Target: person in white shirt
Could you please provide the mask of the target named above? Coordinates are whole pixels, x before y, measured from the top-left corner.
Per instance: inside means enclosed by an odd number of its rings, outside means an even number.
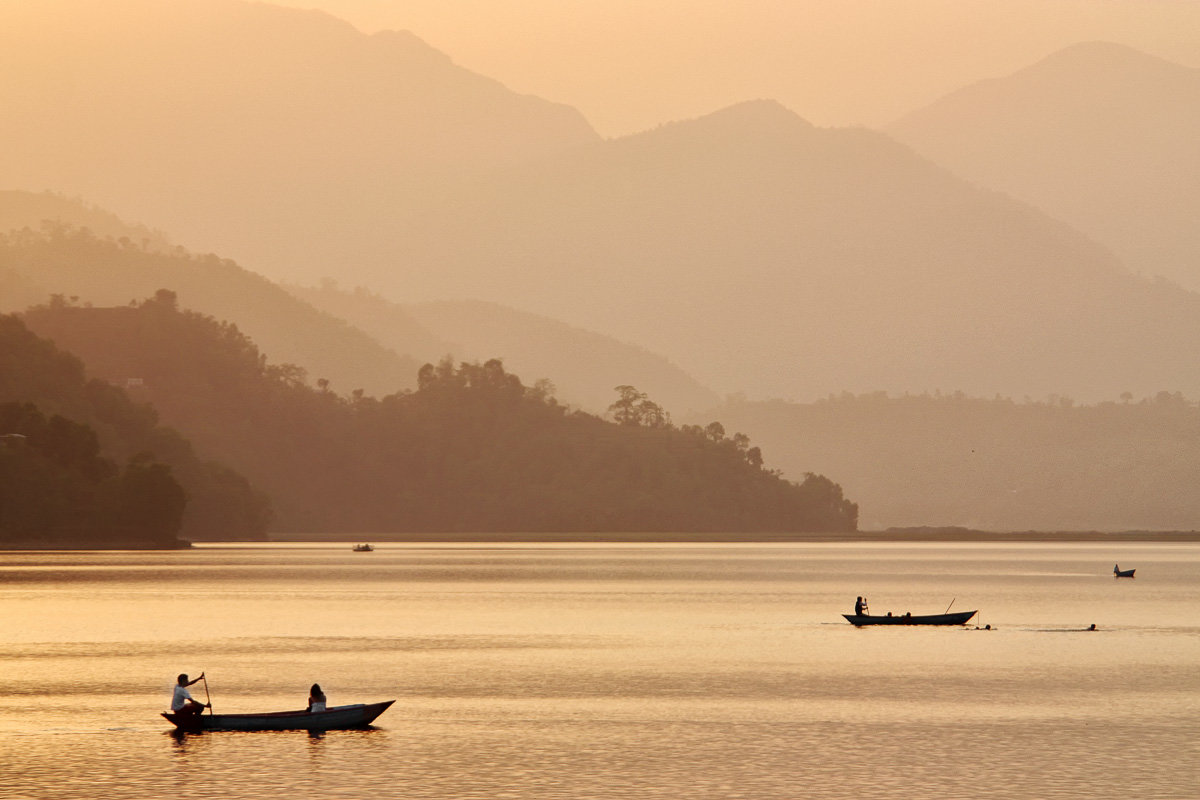
[[[313,684],[310,690],[310,696],[308,700],[308,711],[311,713],[318,712],[322,712],[326,710],[327,700],[325,695],[318,684]]]
[[[179,674],[177,684],[174,689],[171,707],[173,713],[180,714],[199,714],[206,708],[212,707],[210,703],[202,704],[192,698],[187,687],[203,679],[204,672],[197,678],[189,682],[187,674]]]

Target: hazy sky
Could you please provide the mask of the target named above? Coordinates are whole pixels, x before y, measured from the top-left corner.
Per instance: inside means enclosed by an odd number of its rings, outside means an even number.
[[[735,3],[706,0],[278,0],[278,4],[324,9],[370,32],[382,29],[409,29],[463,66],[499,80],[513,89],[577,106],[603,135],[613,136],[653,127],[661,122],[698,116],[745,99],[775,98],[815,124],[880,126],[972,80],[1005,75],[1071,43],[1098,39],[1116,41],[1189,66],[1200,66],[1200,4],[1191,0],[741,0]]]

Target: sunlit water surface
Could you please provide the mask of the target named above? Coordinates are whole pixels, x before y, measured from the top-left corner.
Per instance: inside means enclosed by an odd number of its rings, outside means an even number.
[[[336,545],[205,546],[173,553],[0,553],[0,798],[343,798],[1198,798],[1200,790],[1200,545],[1058,544],[532,545],[381,545],[371,554]],[[372,729],[311,735],[303,732],[174,734],[162,717],[176,673],[204,671],[218,713],[302,708],[311,682],[321,683],[333,704],[397,699]],[[860,593],[877,613],[981,609],[971,628],[855,629],[841,618]],[[1139,570],[1132,581],[1110,576],[1115,561]]]

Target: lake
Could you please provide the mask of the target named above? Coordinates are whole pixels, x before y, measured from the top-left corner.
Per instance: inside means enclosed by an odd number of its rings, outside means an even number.
[[[1197,798],[1200,790],[1200,544],[1053,543],[545,544],[378,544],[374,553],[352,553],[349,544],[205,545],[178,552],[0,553],[0,797],[39,798],[539,798]],[[174,734],[162,717],[177,672],[202,673],[217,713],[303,709],[310,684],[320,682],[332,705],[397,699],[372,729],[311,734],[303,732]],[[862,593],[875,613],[980,609],[968,628],[855,628],[842,619]],[[1135,579],[1113,579],[1113,562],[1138,569]],[[203,701],[205,684],[190,688]]]

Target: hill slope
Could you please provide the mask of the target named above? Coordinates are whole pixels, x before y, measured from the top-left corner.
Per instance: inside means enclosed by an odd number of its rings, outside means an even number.
[[[1200,75],[1200,70],[1175,64],[1117,44],[1092,42],[1069,47],[1007,77],[972,84],[904,117],[887,129],[896,137],[965,178],[1025,200],[1066,221],[1113,250],[1135,271],[1165,276],[1191,289],[1200,289],[1200,231],[1194,222],[1200,215]]]
[[[350,399],[303,385],[290,368],[270,365],[236,328],[176,307],[168,292],[140,305],[106,309],[59,306],[36,309],[26,315],[31,325],[82,355],[99,374],[112,378],[134,370],[145,379],[137,392],[201,446],[237,467],[270,494],[277,510],[276,530],[408,532],[455,531],[715,531],[728,533],[773,531],[854,530],[857,510],[829,479],[810,475],[796,485],[762,468],[762,454],[743,437],[726,438],[717,428],[674,429],[662,423],[661,409],[633,390],[621,425],[567,410],[538,388],[526,388],[496,360],[482,364],[423,366],[416,392]]]
[[[147,464],[146,456],[169,466],[189,497],[181,519],[183,536],[198,539],[230,539],[263,538],[270,516],[269,502],[236,471],[198,455],[190,442],[174,430],[159,425],[156,411],[132,400],[125,392],[103,381],[88,377],[80,360],[30,331],[17,317],[0,314],[0,404],[7,404],[4,432],[28,433],[34,446],[46,427],[38,423],[38,417],[48,418],[52,430],[55,416],[70,421],[65,427],[77,426],[94,432],[93,453],[83,461],[94,462],[98,456],[119,463]],[[9,509],[1,512],[11,523],[16,516],[29,516],[13,506],[22,504],[16,486],[26,479],[12,476],[6,492]],[[64,515],[71,503],[46,501],[44,515],[51,518]],[[100,523],[103,514],[94,509],[74,524],[88,530]],[[84,542],[106,532],[102,530],[79,534],[76,542]],[[71,437],[88,449],[87,433]],[[20,412],[23,407],[33,408],[34,412]]]
[[[450,177],[598,139],[579,113],[569,108],[511,92],[497,82],[467,71],[408,32],[388,32],[367,36],[332,16],[239,0],[43,0],[0,4],[0,109],[0,170],[8,187],[79,194],[117,213],[167,231],[188,249],[213,249],[272,274],[314,280],[333,271],[338,263],[370,256],[374,230],[388,227],[395,206],[407,207]]]
[[[313,379],[327,379],[343,394],[359,388],[378,396],[411,386],[418,362],[384,347],[363,332],[299,300],[274,283],[227,260],[211,255],[198,256],[172,249],[163,252],[152,238],[143,244],[125,235],[116,240],[99,238],[89,230],[63,226],[60,220],[90,219],[83,205],[72,204],[44,210],[56,213],[55,222],[38,233],[25,229],[0,236],[0,311],[16,312],[47,301],[53,293],[95,305],[121,304],[152,295],[161,287],[174,291],[187,306],[237,322],[244,331],[257,338],[273,360],[301,365]],[[41,208],[40,196],[26,195],[34,208]]]
[[[615,400],[614,386],[635,384],[668,408],[683,412],[711,407],[720,399],[666,359],[637,347],[539,315],[521,312],[498,304],[479,301],[445,301],[399,305],[361,289],[346,293],[328,282],[319,288],[291,286],[287,289],[305,301],[353,324],[388,346],[433,362],[448,354],[466,362],[500,357],[508,368],[535,379],[552,378],[558,398],[598,414]]]
[[[1065,393],[1082,398],[1111,398],[1126,390],[1148,394],[1165,387],[1200,392],[1200,370],[1185,353],[1200,342],[1200,297],[1129,275],[1112,254],[1074,230],[1007,196],[973,187],[877,132],[815,128],[779,105],[763,101],[601,144],[516,170],[430,214],[406,236],[397,268],[374,276],[377,286],[400,287],[423,279],[428,294],[476,296],[563,319],[663,353],[716,391],[810,399],[836,391],[961,389],[976,395]]]
[[[770,446],[775,461],[786,473],[809,468],[836,475],[861,506],[861,524],[870,530],[894,526],[959,526],[989,530],[1194,530],[1200,527],[1200,501],[1192,488],[1200,477],[1200,408],[1176,394],[1162,393],[1144,401],[1077,405],[1064,400],[1016,403],[1006,399],[985,400],[960,395],[889,397],[882,394],[835,397],[809,404],[779,402],[730,404],[709,412]]]

